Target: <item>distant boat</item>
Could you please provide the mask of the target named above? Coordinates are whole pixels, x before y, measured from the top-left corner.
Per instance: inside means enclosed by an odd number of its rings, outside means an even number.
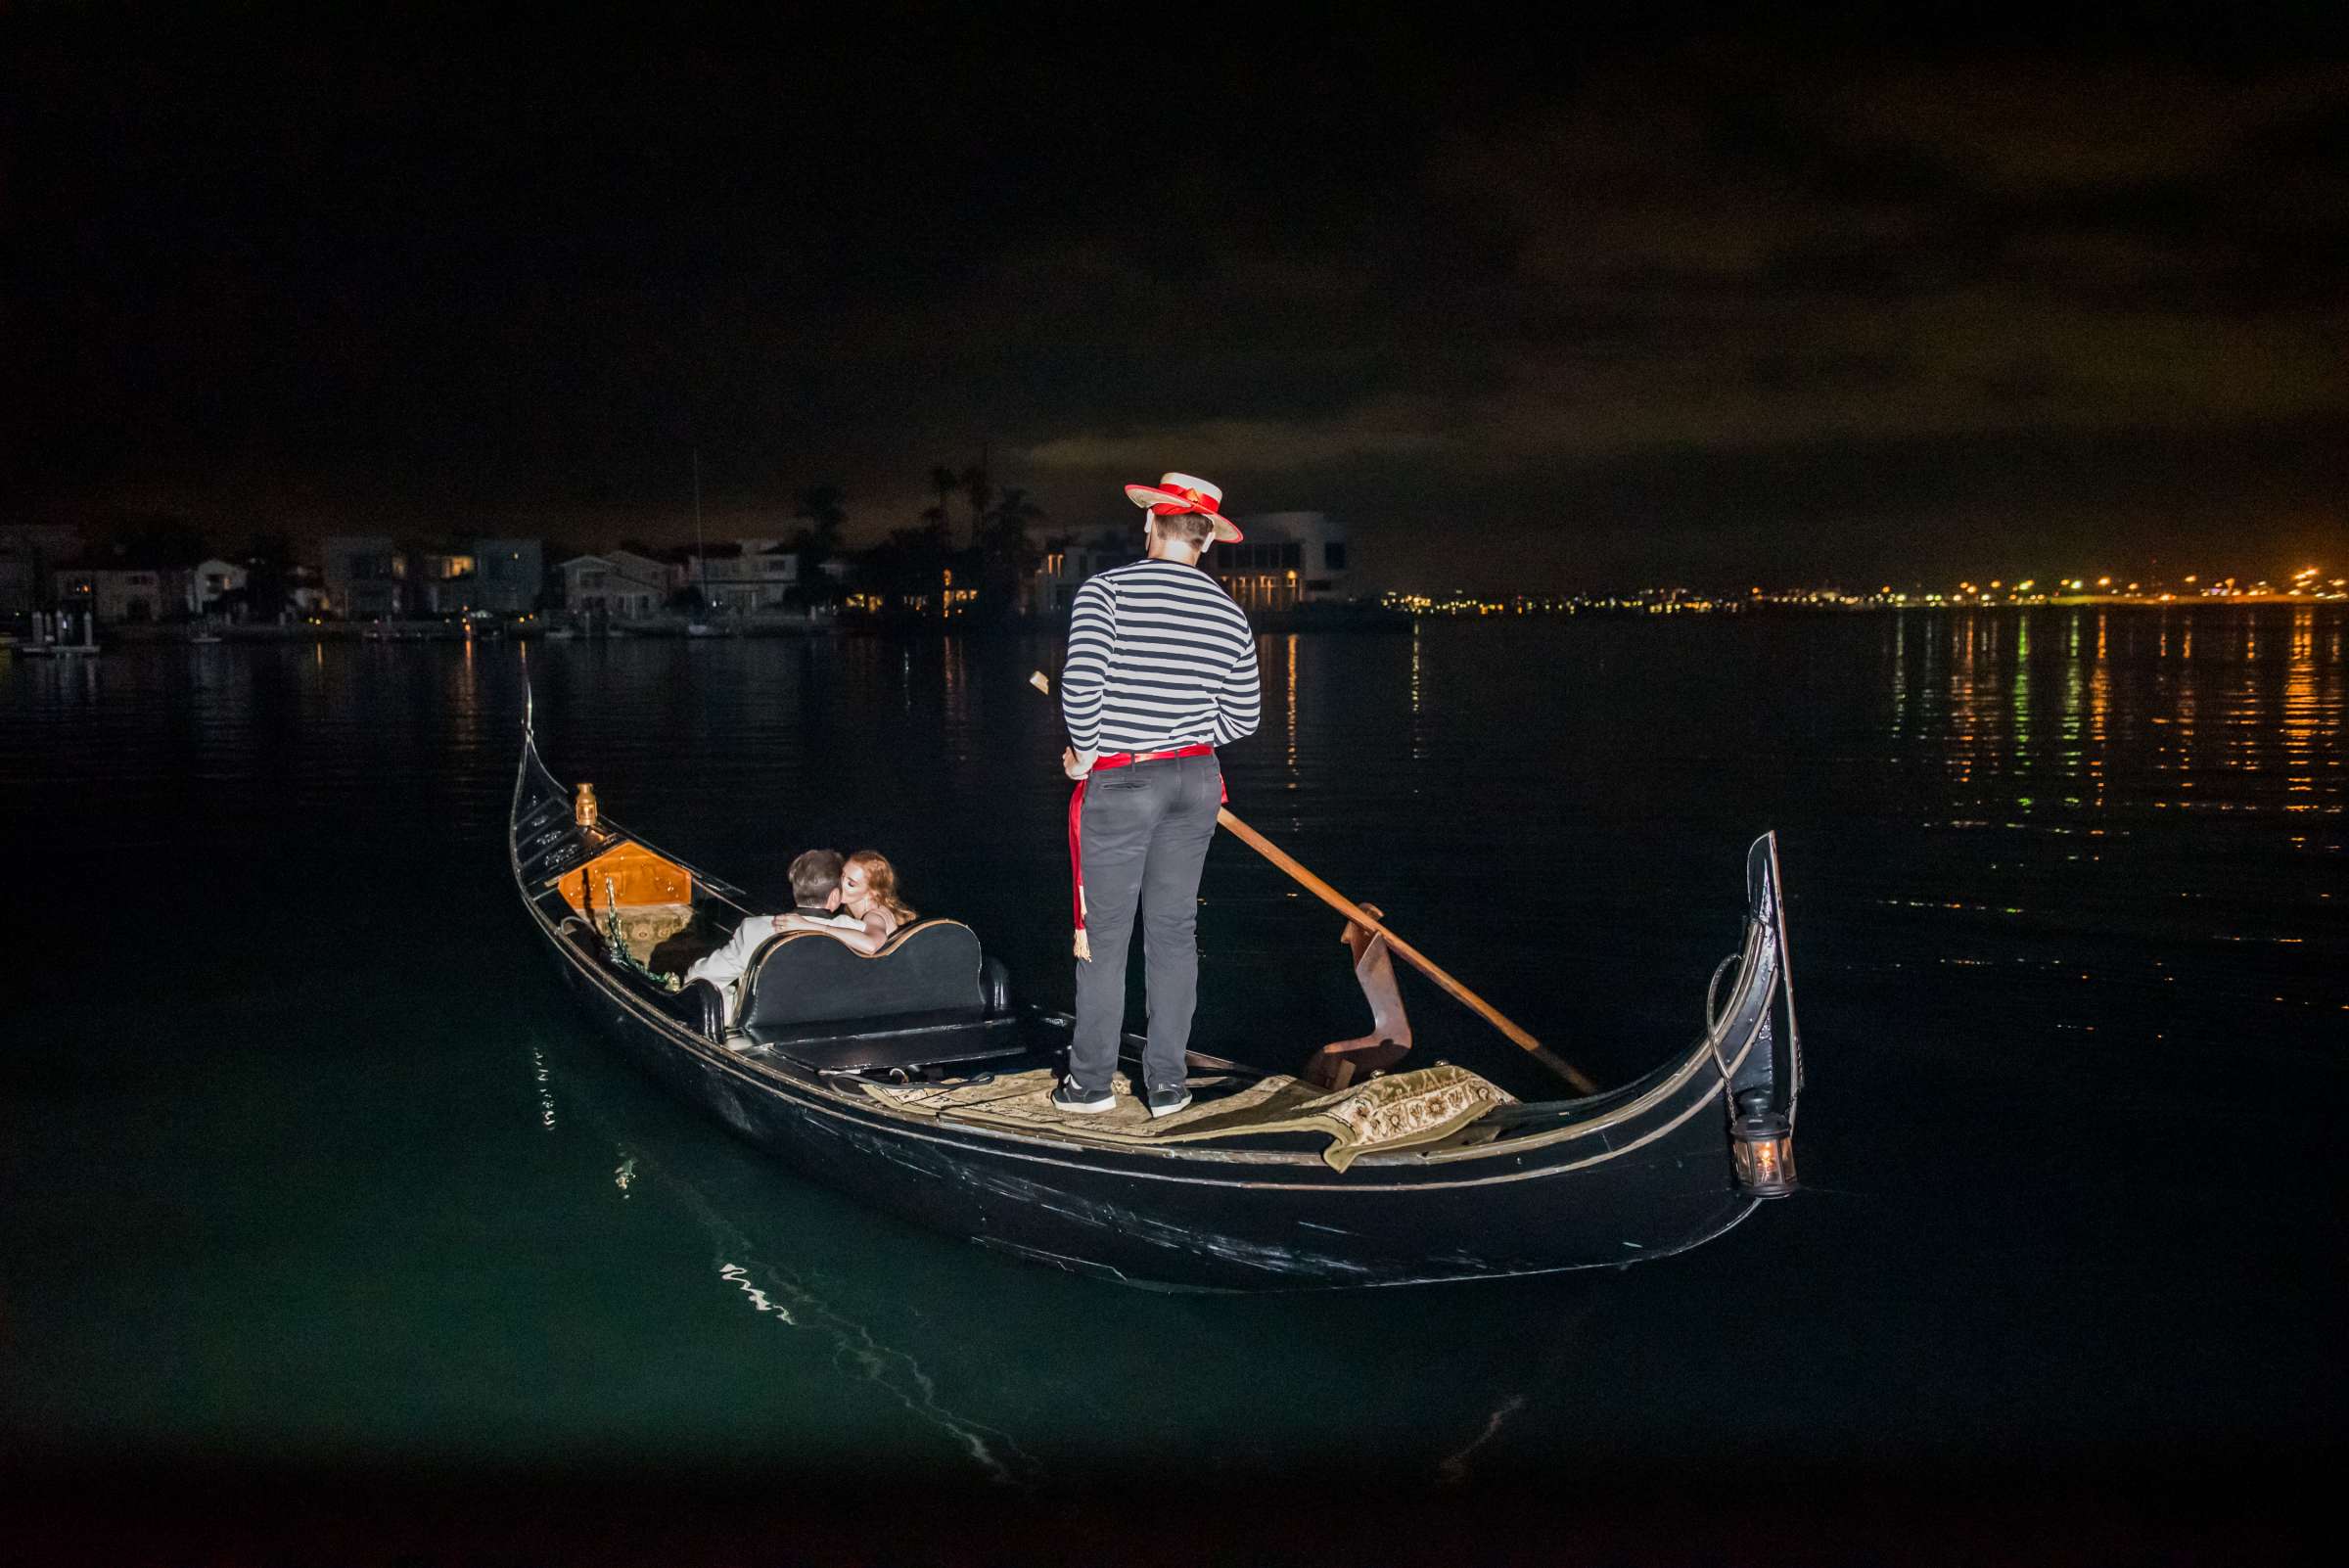
[[[574,627],[550,627],[539,635],[552,640],[576,640],[579,634]]]
[[[219,634],[207,631],[194,634],[187,640],[194,645],[201,645],[219,644],[224,640]]]
[[[697,637],[716,637],[730,634],[725,628],[706,623],[691,623],[686,628],[687,635]]]

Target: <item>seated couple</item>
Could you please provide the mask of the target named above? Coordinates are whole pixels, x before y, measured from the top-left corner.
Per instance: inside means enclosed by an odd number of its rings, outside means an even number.
[[[886,857],[869,850],[845,857],[831,850],[812,850],[798,855],[788,873],[797,906],[793,913],[746,918],[726,945],[693,963],[684,973],[681,984],[707,979],[724,994],[728,1019],[736,1013],[740,981],[757,952],[772,937],[795,932],[822,933],[866,955],[877,954],[898,928],[916,919],[916,912],[898,899],[895,869]]]

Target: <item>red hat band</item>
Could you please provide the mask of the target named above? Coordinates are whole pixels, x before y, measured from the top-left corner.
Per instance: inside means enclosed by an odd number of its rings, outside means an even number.
[[[1187,504],[1161,502],[1152,504],[1149,509],[1155,515],[1169,516],[1196,512],[1212,516],[1220,516],[1220,501],[1196,488],[1184,487],[1171,492],[1181,495]]]

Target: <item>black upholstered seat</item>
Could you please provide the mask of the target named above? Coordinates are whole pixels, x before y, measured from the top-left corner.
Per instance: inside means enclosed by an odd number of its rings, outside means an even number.
[[[1017,1049],[1016,1031],[988,1029],[986,1020],[1008,1011],[1001,966],[984,958],[976,934],[956,920],[933,919],[902,928],[878,954],[867,956],[819,932],[787,934],[771,941],[754,960],[738,1025],[750,1038],[809,1065],[827,1068],[898,1066],[1009,1053]]]

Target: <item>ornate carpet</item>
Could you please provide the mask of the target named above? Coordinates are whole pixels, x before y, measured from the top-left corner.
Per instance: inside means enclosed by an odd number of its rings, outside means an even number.
[[[1082,1115],[1061,1111],[1048,1098],[1058,1083],[1057,1071],[1038,1069],[981,1082],[900,1085],[865,1084],[866,1092],[895,1107],[951,1122],[996,1126],[1137,1145],[1197,1141],[1286,1131],[1318,1131],[1330,1139],[1321,1156],[1333,1170],[1343,1171],[1362,1153],[1391,1151],[1437,1141],[1496,1107],[1517,1103],[1512,1096],[1463,1067],[1444,1064],[1381,1077],[1332,1093],[1284,1074],[1255,1080],[1226,1075],[1194,1075],[1189,1082],[1195,1102],[1179,1114],[1153,1121],[1123,1074],[1114,1081],[1117,1107],[1108,1113]]]

